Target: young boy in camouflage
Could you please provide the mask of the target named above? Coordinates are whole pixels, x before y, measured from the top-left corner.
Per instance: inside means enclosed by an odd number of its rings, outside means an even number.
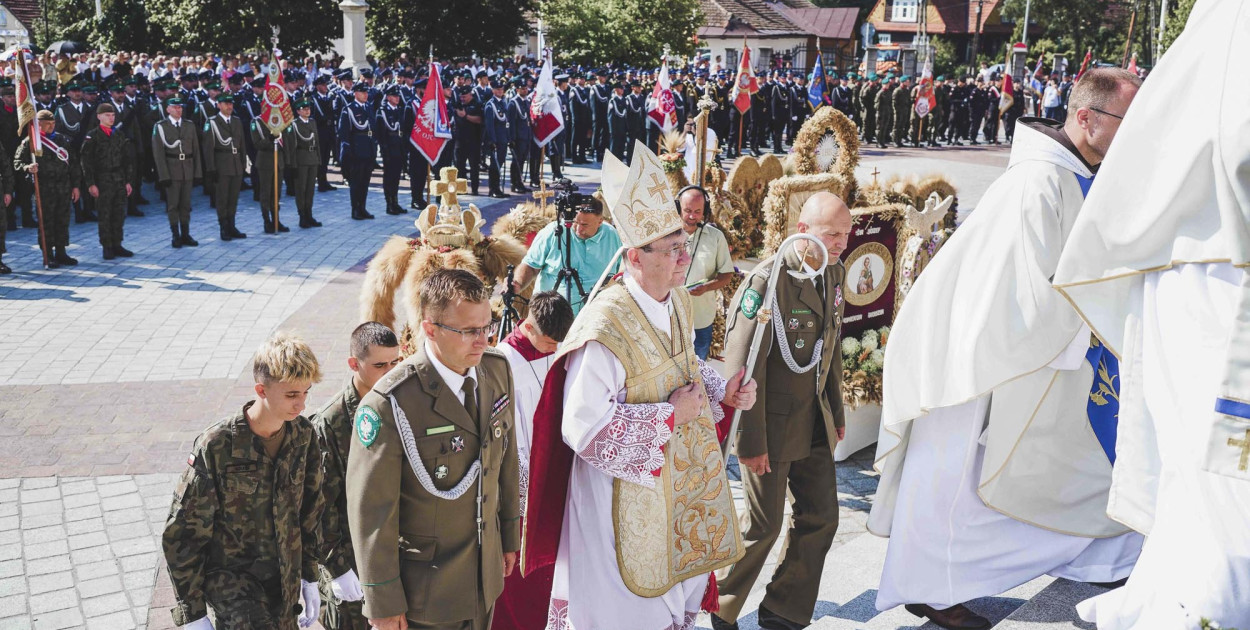
[[[264,343],[252,359],[256,397],[230,416],[214,424],[198,437],[177,487],[163,537],[163,547],[178,602],[172,613],[175,624],[194,630],[272,628],[284,630],[310,626],[316,619],[321,602],[317,587],[320,541],[318,530],[323,505],[321,456],[311,424],[301,416],[310,386],[322,378],[318,363],[310,348],[299,338],[279,332]]]

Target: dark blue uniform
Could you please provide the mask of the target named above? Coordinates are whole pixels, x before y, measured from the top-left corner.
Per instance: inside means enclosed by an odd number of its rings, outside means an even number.
[[[510,177],[513,192],[522,193],[529,192],[524,185],[523,175],[527,163],[530,173],[530,183],[535,186],[539,185],[539,172],[541,157],[541,149],[534,143],[529,112],[532,100],[531,96],[515,96],[508,100],[509,138],[513,154]]]
[[[482,106],[478,101],[472,99],[467,103],[457,102],[453,108],[453,134],[455,141],[455,165],[460,175],[468,174],[471,194],[479,195],[479,174],[481,161],[482,123],[469,119],[473,118],[481,122],[483,114]]]
[[[376,165],[377,144],[376,137],[376,121],[369,106],[353,100],[343,110],[340,116],[336,134],[339,144],[339,159],[344,177],[349,186],[353,219],[374,218],[365,208],[369,182]]]
[[[408,156],[407,146],[409,142],[403,133],[404,111],[401,107],[393,106],[388,102],[384,102],[378,109],[375,118],[378,142],[381,152],[383,167],[383,188],[387,214],[402,214],[407,211],[398,203],[398,192],[400,182]]]
[[[483,109],[483,124],[482,147],[489,159],[489,179],[490,197],[505,197],[501,185],[501,173],[507,158],[507,148],[510,138],[507,106],[503,98],[496,98],[492,96]]]

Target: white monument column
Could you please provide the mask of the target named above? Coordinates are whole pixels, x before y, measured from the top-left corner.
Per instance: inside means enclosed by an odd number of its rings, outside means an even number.
[[[345,58],[340,68],[353,68],[357,70],[369,67],[366,57],[366,15],[368,8],[368,0],[342,0],[339,5],[344,17],[344,36],[342,42],[342,48],[339,52]]]

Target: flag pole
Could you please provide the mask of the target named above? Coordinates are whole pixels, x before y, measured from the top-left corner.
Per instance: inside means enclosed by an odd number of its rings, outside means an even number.
[[[41,196],[38,173],[31,173],[35,196],[36,206],[38,239],[41,249],[44,268],[48,270],[50,261]],[[17,53],[20,60],[23,81],[28,101],[33,109],[33,95],[30,90],[32,86],[30,81],[25,49],[19,48]],[[37,165],[37,158],[40,154],[36,150],[36,134],[40,133],[37,117],[33,115],[28,124],[32,162]],[[22,103],[18,103],[19,109]]]
[[[279,179],[278,158],[280,147],[280,136],[274,138],[273,163],[273,190],[274,198],[273,202],[274,226],[274,235],[280,233],[279,227],[279,211],[281,180]]]

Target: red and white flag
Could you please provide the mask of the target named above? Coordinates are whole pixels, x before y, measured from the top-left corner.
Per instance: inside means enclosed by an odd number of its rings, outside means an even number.
[[[925,116],[936,106],[936,98],[934,93],[931,60],[926,60],[918,87],[916,100],[914,107],[916,114],[921,117]]]
[[[544,60],[530,109],[534,141],[539,147],[543,147],[564,129],[565,124],[553,76],[552,57],[550,49],[545,49],[544,54]]]
[[[745,114],[751,107],[751,97],[759,91],[758,82],[752,70],[750,59],[750,50],[744,42],[743,50],[738,70],[730,98],[735,107],[741,114]]]
[[[1133,53],[1127,69],[1131,72],[1135,74],[1139,74],[1139,70],[1137,64],[1137,54]]]
[[[998,107],[1000,115],[1005,114],[1006,111],[1011,108],[1014,103],[1014,97],[1013,93],[1014,89],[1013,80],[1010,72],[1005,72],[1003,76],[1003,84]]]
[[[1087,49],[1087,52],[1082,62],[1082,64],[1073,82],[1080,80],[1086,71],[1089,64],[1091,60],[1092,51]]]
[[[651,123],[659,127],[662,132],[667,132],[676,126],[677,120],[675,101],[671,89],[671,85],[667,63],[667,58],[664,58],[657,82],[647,105],[647,115]]]
[[[409,140],[431,165],[437,162],[447,143],[452,136],[447,108],[447,102],[440,76],[439,66],[431,60],[428,81],[420,103],[414,101],[410,106],[414,108],[414,125]]]
[[[261,119],[274,137],[280,137],[287,127],[293,123],[294,115],[291,103],[284,88],[279,63],[281,52],[275,49],[273,53],[273,58],[266,68],[266,84],[264,89]]]
[[[36,112],[33,95],[33,87],[29,73],[27,61],[30,54],[27,49],[18,49],[17,54],[19,61],[15,64],[16,106],[18,117],[18,129],[19,137],[24,131],[30,134],[32,141],[32,153],[37,156],[42,155],[42,135],[35,129],[26,130],[26,125],[31,124],[35,120]]]

